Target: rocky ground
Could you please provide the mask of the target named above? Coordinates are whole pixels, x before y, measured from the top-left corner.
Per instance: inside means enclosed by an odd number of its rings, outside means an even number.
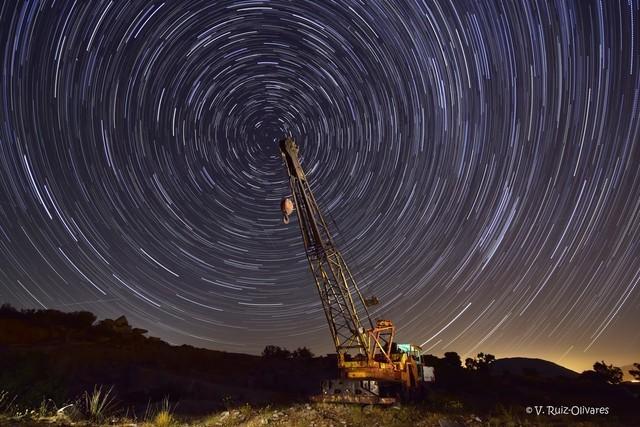
[[[256,427],[261,426],[326,427],[361,426],[373,427],[400,426],[422,427],[503,426],[619,426],[628,424],[607,418],[593,419],[562,418],[546,419],[526,415],[517,410],[504,408],[488,416],[478,416],[463,410],[437,411],[424,406],[402,406],[388,407],[301,403],[288,406],[254,408],[247,404],[215,413],[205,417],[189,417],[177,415],[169,411],[158,411],[146,414],[140,419],[134,419],[122,414],[108,414],[101,421],[76,419],[68,408],[63,411],[49,414],[18,414],[11,417],[0,417],[0,425],[23,426],[102,426],[113,425],[133,427],[167,427],[171,426],[200,427]]]
[[[347,426],[449,426],[468,425],[481,425],[482,420],[473,416],[444,416],[440,414],[430,413],[425,409],[420,409],[413,407],[399,407],[383,408],[371,406],[353,406],[322,404],[301,404],[283,408],[265,408],[254,410],[246,407],[220,413],[199,422],[203,424],[194,423],[193,425],[211,426],[260,426],[264,425],[283,426],[308,426],[312,427]]]

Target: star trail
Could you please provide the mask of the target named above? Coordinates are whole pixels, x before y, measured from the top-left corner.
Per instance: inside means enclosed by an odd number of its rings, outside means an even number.
[[[628,364],[640,357],[640,15],[640,1],[510,2],[414,1],[79,1],[63,1],[4,1],[0,7],[1,96],[0,119],[0,300],[20,307],[94,311],[100,318],[126,315],[131,322],[170,342],[238,352],[259,353],[269,343],[293,348],[305,345],[317,353],[332,352],[330,336],[304,252],[295,214],[290,225],[283,224],[278,204],[291,191],[276,142],[286,134],[295,137],[315,195],[364,294],[381,299],[372,316],[392,319],[399,328],[399,341],[420,344],[432,354],[455,351],[466,357],[485,350],[499,356],[538,356],[582,369],[599,359]]]

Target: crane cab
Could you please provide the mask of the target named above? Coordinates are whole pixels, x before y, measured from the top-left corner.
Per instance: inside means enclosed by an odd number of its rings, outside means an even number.
[[[421,347],[413,344],[396,344],[395,347],[397,353],[407,354],[406,355],[413,360],[416,366],[417,374],[417,381],[420,383],[433,382],[434,378],[433,367],[429,367],[424,365],[422,361],[422,351]]]

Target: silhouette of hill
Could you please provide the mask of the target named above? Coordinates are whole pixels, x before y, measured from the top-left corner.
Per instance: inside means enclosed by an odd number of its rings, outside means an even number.
[[[290,352],[275,346],[266,346],[263,356],[257,356],[196,348],[187,345],[172,346],[157,338],[147,336],[147,331],[131,326],[125,316],[98,321],[90,312],[63,313],[55,310],[19,310],[4,304],[0,309],[0,396],[18,396],[20,407],[37,408],[45,398],[59,403],[74,401],[95,385],[112,387],[121,407],[132,408],[134,414],[144,412],[149,402],[158,402],[168,396],[172,402],[179,402],[180,414],[204,414],[246,403],[259,406],[288,405],[307,401],[310,395],[318,394],[322,379],[338,377],[336,357],[313,357],[306,348]],[[443,359],[427,355],[423,357],[425,361],[431,360],[435,369],[436,382],[430,386],[429,395],[424,403],[442,411],[460,411],[462,407],[469,414],[492,414],[499,408],[514,408],[515,413],[525,416],[524,408],[531,405],[580,405],[609,408],[621,425],[631,425],[627,420],[636,417],[640,391],[640,383],[608,384],[592,371],[580,374],[545,360],[515,357],[495,360],[488,369],[464,369],[457,353],[451,353]]]
[[[543,359],[519,357],[507,358],[498,359],[491,365],[492,373],[497,374],[501,374],[508,372],[512,374],[530,376],[538,376],[542,378],[554,378],[558,377],[571,378],[577,378],[580,374],[576,372],[552,362]]]
[[[4,304],[0,309],[0,382],[2,390],[18,396],[25,405],[37,405],[44,396],[60,402],[77,397],[84,391],[93,389],[94,385],[113,385],[120,399],[133,405],[141,405],[170,396],[172,400],[180,400],[182,412],[218,409],[231,400],[258,404],[294,400],[308,394],[316,392],[322,379],[337,375],[335,358],[328,357],[310,358],[301,351],[285,357],[264,357],[196,348],[188,345],[172,346],[155,337],[146,337],[147,331],[130,326],[126,317],[96,321],[96,316],[88,312],[65,313],[54,310],[19,310]],[[301,352],[303,357],[294,357]]]

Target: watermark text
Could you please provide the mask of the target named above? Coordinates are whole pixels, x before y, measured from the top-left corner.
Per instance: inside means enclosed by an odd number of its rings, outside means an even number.
[[[532,406],[527,406],[525,410],[527,414],[551,416],[566,415],[572,416],[589,415],[609,415],[609,407],[600,406],[602,407],[595,406],[575,405],[570,406],[558,405],[534,405]]]

